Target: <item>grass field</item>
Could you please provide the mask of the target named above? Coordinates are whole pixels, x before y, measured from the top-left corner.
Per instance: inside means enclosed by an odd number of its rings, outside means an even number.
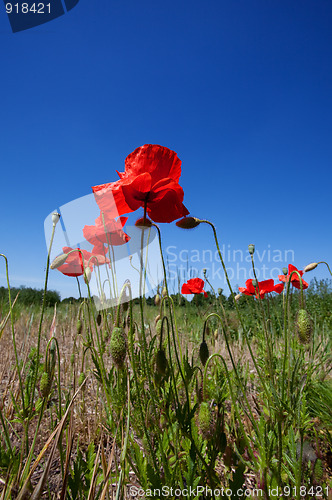
[[[261,298],[244,295],[226,298],[222,293],[195,294],[191,303],[180,294],[168,296],[166,287],[154,301],[141,299],[97,312],[91,299],[83,299],[74,304],[57,302],[57,294],[40,296],[43,305],[27,305],[28,292],[21,291],[15,304],[16,290],[2,289],[0,308],[0,378],[1,396],[0,485],[1,499],[56,498],[80,499],[159,498],[332,498],[332,382],[331,378],[332,304],[331,281],[314,282],[307,290],[292,288],[290,278],[281,294],[268,293]]]

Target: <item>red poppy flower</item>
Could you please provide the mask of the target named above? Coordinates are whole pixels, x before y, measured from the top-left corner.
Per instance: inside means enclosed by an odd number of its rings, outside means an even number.
[[[198,278],[192,278],[194,279],[189,279],[187,282],[182,285],[181,292],[183,294],[198,294],[203,293],[204,297],[208,297],[207,293],[203,290],[204,285],[204,281],[202,279]]]
[[[291,264],[289,264],[288,267],[288,272],[287,276],[283,275],[278,276],[279,280],[285,283],[288,283],[289,279],[290,276],[293,271],[297,271],[300,275],[302,277],[304,273],[305,272],[301,270],[301,271]],[[295,288],[300,289],[301,289],[301,285],[300,280],[297,274],[294,273],[291,278],[291,283]],[[305,289],[309,286],[307,282],[302,279],[302,283],[303,289]]]
[[[272,279],[267,280],[263,281],[257,283],[256,289],[252,283],[254,279],[248,279],[246,282],[246,287],[239,287],[240,292],[246,295],[250,295],[263,299],[266,293],[276,292],[280,294],[285,286],[281,283],[274,285],[274,280]]]
[[[81,248],[79,252],[77,248],[77,251],[74,251],[68,255],[65,263],[56,269],[64,274],[64,275],[74,277],[82,276],[84,273],[84,267],[89,267],[92,271],[93,267],[92,259],[89,263],[89,260],[92,254]],[[63,253],[68,253],[74,250],[70,247],[63,247]]]
[[[181,173],[181,162],[176,153],[165,147],[147,144],[134,150],[125,160],[125,172],[117,174],[121,177],[118,181],[93,187],[96,201],[102,212],[110,212],[115,217],[115,208],[119,216],[136,210],[140,207],[146,209],[148,216],[155,222],[171,222],[190,213],[183,204],[184,192],[178,183]]]
[[[104,245],[118,246],[126,243],[131,239],[122,229],[128,219],[127,217],[120,217],[116,220],[110,217],[108,213],[103,213],[95,221],[95,225],[93,226],[86,225],[83,229],[84,238],[93,245],[92,254],[97,255],[105,255],[108,250]]]

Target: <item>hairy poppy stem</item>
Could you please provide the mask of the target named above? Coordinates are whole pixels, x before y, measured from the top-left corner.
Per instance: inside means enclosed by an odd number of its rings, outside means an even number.
[[[260,295],[259,284],[256,273],[254,262],[253,252],[249,252],[251,257],[252,269],[253,269],[254,277],[256,281],[256,287],[258,291],[258,301],[259,301],[263,319],[263,327],[265,339],[267,347],[268,359],[268,370],[270,377],[271,383],[273,380],[273,370],[272,355],[270,342],[268,333],[266,320],[264,308]]]
[[[325,264],[327,267],[332,277],[332,272],[327,262],[323,261],[321,261],[316,264]]]

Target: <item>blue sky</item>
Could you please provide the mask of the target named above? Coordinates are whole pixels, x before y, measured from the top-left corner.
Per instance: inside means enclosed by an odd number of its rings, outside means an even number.
[[[331,263],[332,65],[332,3],[328,0],[258,1],[254,0],[176,1],[141,1],[81,0],[70,12],[42,26],[13,34],[4,9],[0,13],[1,75],[1,141],[0,252],[8,256],[12,286],[42,287],[47,253],[44,234],[44,220],[53,209],[90,193],[91,186],[117,180],[116,170],[123,170],[125,157],[137,147],[147,143],[160,144],[176,151],[182,162],[181,184],[185,193],[184,203],[193,215],[215,222],[228,267],[233,270],[232,285],[243,285],[250,267],[245,258],[248,243],[255,243],[260,254],[258,267],[267,266],[266,277],[277,277],[277,269],[291,262],[301,269],[311,261],[326,260]],[[173,254],[185,249],[194,259],[198,274],[205,266],[215,287],[226,287],[208,250],[215,252],[211,231],[205,226],[186,233],[172,224],[162,226],[164,249],[175,264],[188,265]],[[60,290],[62,297],[76,294],[75,280],[52,270],[48,288]],[[326,269],[321,267],[306,277],[328,278]],[[5,286],[4,264],[0,264],[0,286]]]

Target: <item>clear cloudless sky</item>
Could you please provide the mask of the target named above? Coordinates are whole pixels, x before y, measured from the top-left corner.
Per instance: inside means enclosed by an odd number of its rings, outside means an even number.
[[[301,269],[311,261],[325,260],[331,263],[332,67],[332,2],[328,0],[211,0],[203,1],[115,0],[81,0],[70,12],[44,25],[13,34],[4,7],[0,8],[1,83],[0,132],[0,252],[8,256],[12,286],[43,287],[47,253],[44,232],[44,219],[56,208],[91,192],[91,186],[117,180],[116,170],[123,171],[125,157],[137,147],[147,143],[160,144],[176,151],[182,162],[181,185],[185,192],[184,202],[191,214],[215,222],[234,288],[248,279],[250,266],[245,260],[248,243],[255,243],[257,266],[263,278],[275,277],[289,261]],[[171,225],[162,225],[163,245],[172,265],[187,267],[187,256],[199,275],[204,266],[214,286],[227,289],[217,263],[207,250],[215,250],[211,229],[206,226],[187,232]],[[58,290],[63,297],[77,294],[75,279],[50,271],[49,288]],[[328,278],[327,268],[321,266],[306,277]],[[6,286],[4,262],[0,263],[0,286]]]

